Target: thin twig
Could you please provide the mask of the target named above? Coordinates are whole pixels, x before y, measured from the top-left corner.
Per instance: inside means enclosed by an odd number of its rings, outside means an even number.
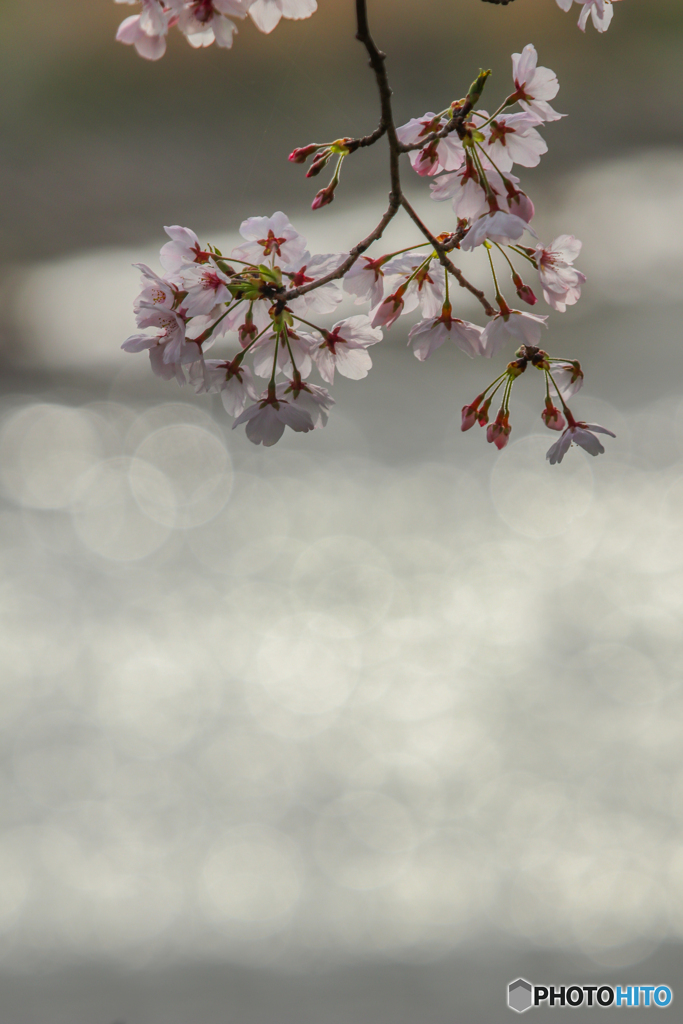
[[[334,271],[317,280],[290,290],[282,294],[278,301],[284,304],[325,284],[341,278],[353,265],[362,253],[366,251],[371,245],[381,237],[386,227],[397,213],[400,205],[400,198],[395,200],[390,196],[390,203],[378,224],[368,236],[351,249],[348,256],[340,266]]]
[[[432,244],[439,258],[440,263],[453,275],[461,286],[471,292],[481,303],[487,315],[492,316],[496,315],[496,311],[488,301],[483,291],[478,289],[467,280],[459,269],[452,262],[446,254],[447,250],[443,246],[429,230],[419,217],[406,198],[402,194],[400,203],[422,233]]]
[[[367,0],[356,0],[357,38],[365,47],[376,81],[379,94],[381,113],[379,125],[370,135],[351,141],[349,147],[351,151],[372,144],[386,134],[388,143],[391,187],[388,207],[378,224],[368,236],[351,249],[348,256],[336,270],[313,282],[281,293],[275,302],[282,308],[289,301],[344,276],[362,254],[381,236],[401,205],[433,247],[441,263],[461,285],[477,298],[489,316],[495,315],[496,311],[487,300],[484,292],[472,285],[446,255],[455,243],[445,245],[437,240],[418,216],[404,195],[401,187],[399,161],[400,154],[423,147],[431,141],[445,137],[453,131],[463,132],[462,126],[472,106],[468,98],[457,110],[449,122],[440,131],[432,133],[418,144],[404,145],[398,140],[391,102],[392,92],[387,75],[385,54],[377,47],[370,32],[367,14]]]

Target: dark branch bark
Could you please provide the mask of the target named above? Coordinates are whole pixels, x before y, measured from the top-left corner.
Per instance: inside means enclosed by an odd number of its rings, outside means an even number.
[[[392,92],[389,83],[385,64],[386,58],[384,53],[378,49],[369,30],[366,0],[356,0],[357,31],[356,37],[365,47],[368,54],[370,66],[374,72],[380,97],[381,115],[379,128],[383,128],[388,137],[390,154],[391,195],[399,199],[401,191],[399,165],[400,144],[396,134],[391,101]]]
[[[488,316],[493,316],[497,313],[488,301],[483,291],[478,289],[467,280],[459,269],[452,262],[446,254],[447,250],[433,235],[419,217],[406,198],[402,195],[400,203],[422,233],[432,244],[439,258],[440,263],[452,274],[461,286],[472,293],[480,302]]]
[[[367,14],[367,0],[356,0],[357,33],[356,38],[365,46],[369,59],[369,64],[374,73],[379,94],[381,114],[379,124],[375,131],[361,139],[351,140],[350,151],[366,146],[371,145],[386,134],[388,140],[391,188],[388,208],[378,224],[369,235],[351,249],[348,257],[337,270],[314,282],[283,292],[277,300],[278,305],[283,306],[289,301],[332,281],[340,279],[353,265],[362,253],[381,237],[386,227],[402,206],[428,241],[432,244],[441,264],[448,270],[461,286],[471,292],[481,303],[487,315],[492,316],[496,313],[483,292],[470,283],[447,256],[449,248],[437,240],[418,216],[402,192],[400,177],[399,158],[401,153],[424,147],[429,141],[444,137],[453,131],[460,131],[471,106],[468,100],[439,132],[432,133],[419,144],[407,146],[402,145],[397,136],[391,101],[392,92],[387,75],[385,54],[377,47],[370,32]]]
[[[283,294],[280,301],[284,303],[307,293],[325,284],[341,278],[370,246],[381,237],[386,227],[396,214],[400,206],[400,197],[395,199],[390,196],[390,202],[388,207],[378,224],[368,236],[351,249],[348,257],[336,270],[313,282],[290,290]]]

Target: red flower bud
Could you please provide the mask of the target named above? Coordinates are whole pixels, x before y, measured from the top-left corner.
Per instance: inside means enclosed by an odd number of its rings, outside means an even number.
[[[319,145],[311,144],[307,146],[296,148],[289,154],[288,161],[296,163],[304,163],[306,159],[320,148]]]
[[[504,414],[500,410],[495,421],[487,427],[487,442],[494,443],[498,450],[502,450],[507,445],[511,431],[511,428],[508,421],[508,414]]]
[[[561,411],[555,407],[550,398],[546,398],[545,407],[541,414],[542,418],[547,428],[555,430],[564,430],[566,423]]]
[[[464,431],[468,430],[477,422],[478,414],[478,407],[475,405],[471,405],[462,407],[462,417],[461,430]]]
[[[334,199],[334,193],[337,182],[333,180],[329,185],[322,189],[317,193],[311,205],[311,209],[316,210],[331,203]]]
[[[482,427],[488,423],[488,413],[491,403],[491,398],[488,398],[483,404],[479,410],[477,417],[477,420],[480,426]]]

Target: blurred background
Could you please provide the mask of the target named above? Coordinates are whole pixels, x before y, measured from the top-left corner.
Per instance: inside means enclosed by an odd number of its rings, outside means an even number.
[[[493,368],[442,348],[426,365],[413,359],[402,320],[373,351],[374,368],[363,382],[339,381],[329,427],[264,450],[250,445],[216,404],[152,377],[145,357],[124,355],[141,260],[157,268],[163,224],[188,224],[206,241],[234,246],[241,219],[283,208],[316,252],[347,249],[373,225],[386,200],[385,155],[381,145],[348,161],[334,206],[311,214],[314,185],[285,158],[295,144],[368,132],[377,122],[377,98],[354,30],[351,0],[321,0],[317,15],[264,36],[243,22],[232,51],[194,51],[174,32],[165,59],[150,64],[113,40],[118,22],[133,10],[104,0],[72,0],[26,15],[20,4],[0,4],[1,349],[0,451],[1,543],[0,983],[3,1024],[303,1024],[495,1022],[508,1019],[506,984],[520,975],[535,983],[683,984],[683,629],[683,353],[680,327],[683,310],[683,10],[678,0],[619,3],[609,33],[581,32],[552,0],[521,0],[503,9],[473,0],[370,0],[375,39],[388,52],[398,123],[462,96],[481,65],[494,70],[485,101],[491,110],[510,90],[510,54],[531,41],[562,83],[555,107],[570,116],[543,129],[551,151],[521,182],[536,202],[541,239],[572,232],[585,242],[579,266],[590,277],[579,306],[551,316],[547,346],[553,354],[581,358],[588,380],[574,411],[617,432],[599,460],[573,448],[560,467],[547,467],[540,381],[527,374],[515,387],[512,442],[499,456],[477,431],[459,433],[460,408],[487,384]],[[437,206],[405,163],[405,187],[435,232],[454,226],[449,205]],[[414,241],[401,221],[380,251]],[[477,320],[477,309],[459,294],[455,312]]]

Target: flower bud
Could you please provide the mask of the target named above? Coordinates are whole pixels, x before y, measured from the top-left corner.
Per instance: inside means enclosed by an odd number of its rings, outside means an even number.
[[[308,157],[322,147],[315,144],[311,144],[307,146],[296,148],[289,154],[288,161],[296,163],[304,163]]]
[[[462,408],[462,416],[461,429],[463,432],[468,430],[477,422],[478,414],[478,405],[474,402],[473,404]]]
[[[466,101],[472,107],[476,106],[482,94],[487,79],[491,74],[491,70],[485,70],[481,69],[479,74],[475,80],[471,85],[467,95]]]
[[[548,396],[545,401],[545,407],[542,412],[541,416],[545,424],[549,429],[558,430],[563,430],[566,425],[565,419],[559,409],[555,407],[551,399]]]
[[[519,298],[531,306],[536,305],[537,299],[532,289],[524,283],[521,277],[517,273],[513,273],[513,281]]]
[[[321,151],[311,165],[306,174],[307,179],[308,178],[316,176],[323,170],[329,160],[332,152],[328,148]]]
[[[338,183],[334,179],[329,185],[319,191],[316,195],[311,205],[311,209],[315,210],[330,204],[334,199],[334,192]]]
[[[508,421],[508,414],[504,413],[500,410],[494,422],[487,427],[487,442],[495,444],[498,450],[502,450],[507,445],[511,431],[511,428]]]
[[[534,205],[530,198],[523,192],[516,190],[508,191],[508,198],[509,212],[523,219],[526,223],[530,223],[533,218],[535,211]]]
[[[481,427],[485,426],[488,422],[488,413],[491,403],[492,399],[488,398],[483,404],[480,408],[477,417],[477,421]]]

